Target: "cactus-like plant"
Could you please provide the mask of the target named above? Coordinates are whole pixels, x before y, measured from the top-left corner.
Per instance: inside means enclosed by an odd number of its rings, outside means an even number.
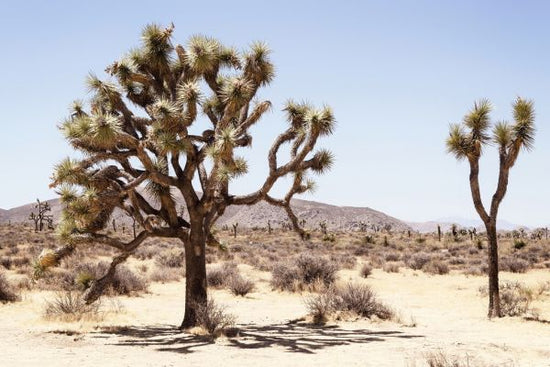
[[[489,280],[489,317],[501,317],[498,275],[498,244],[496,223],[499,207],[506,193],[508,185],[509,172],[516,162],[521,149],[532,150],[535,134],[535,129],[534,125],[535,115],[533,102],[518,97],[513,104],[513,111],[514,123],[499,122],[494,125],[491,132],[490,112],[492,107],[489,101],[484,99],[475,103],[473,109],[466,114],[461,124],[451,124],[449,136],[446,141],[448,152],[454,155],[457,160],[468,160],[470,167],[469,183],[475,208],[485,225],[489,244],[488,248]],[[499,170],[497,187],[491,201],[489,211],[486,210],[481,197],[479,182],[479,161],[484,149],[491,143],[497,144],[499,158]]]
[[[252,142],[251,130],[271,108],[271,102],[258,100],[258,91],[274,79],[274,69],[268,48],[264,43],[254,42],[248,51],[242,53],[211,38],[199,35],[191,37],[186,47],[172,42],[173,25],[165,28],[153,24],[145,27],[142,36],[142,45],[108,67],[106,71],[114,78],[110,82],[91,74],[87,84],[93,95],[87,109],[80,101],[74,104],[69,118],[60,126],[71,146],[84,153],[80,159],[67,158],[56,166],[51,185],[57,188],[66,207],[57,232],[68,249],[73,249],[83,242],[97,242],[112,246],[120,252],[113,260],[106,274],[91,285],[84,297],[88,303],[97,299],[115,271],[116,266],[127,259],[148,237],[168,237],[180,239],[185,248],[186,264],[186,287],[184,327],[196,325],[198,307],[207,305],[205,245],[219,245],[212,228],[229,205],[252,205],[261,201],[283,208],[289,217],[292,228],[302,236],[306,235],[290,205],[292,197],[312,189],[314,183],[309,177],[310,173],[322,174],[332,166],[333,156],[328,150],[315,150],[318,140],[333,133],[336,120],[330,107],[317,108],[307,103],[287,102],[283,109],[287,118],[287,126],[275,140],[268,153],[268,173],[258,190],[245,195],[232,195],[232,180],[247,173],[248,164],[238,153],[239,149],[250,147]],[[116,207],[135,219],[140,230],[129,243],[110,236],[103,230]],[[281,178],[291,176],[289,190],[281,200],[273,196],[271,190]],[[177,197],[182,197],[186,215],[182,215]],[[288,152],[278,154],[284,145],[290,146]]]

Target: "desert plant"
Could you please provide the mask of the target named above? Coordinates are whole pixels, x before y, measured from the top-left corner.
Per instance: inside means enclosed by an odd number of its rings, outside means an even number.
[[[372,266],[369,264],[365,264],[361,267],[360,274],[363,278],[366,278],[372,274]]]
[[[529,262],[523,259],[514,257],[515,258],[508,258],[503,261],[502,262],[502,269],[506,271],[509,271],[515,273],[524,273],[528,270],[530,266]]]
[[[284,290],[293,291],[297,291],[313,287],[317,285],[323,286],[327,286],[331,284],[335,281],[338,267],[335,263],[322,257],[306,254],[302,254],[291,262],[282,262],[275,265],[273,269],[271,283],[274,288]]]
[[[307,298],[305,302],[310,313],[317,322],[324,321],[329,315],[339,312],[350,312],[362,317],[369,318],[375,316],[384,320],[390,319],[394,316],[394,312],[388,307],[379,301],[373,291],[366,285],[358,285],[349,283],[342,287],[329,287],[317,295]]]
[[[424,266],[423,271],[428,272],[426,273],[441,275],[448,274],[449,272],[449,266],[444,261],[438,260],[432,260],[425,265],[427,266]]]
[[[184,266],[184,252],[180,249],[175,249],[171,248],[173,249],[168,249],[159,253],[155,258],[155,262],[161,267],[175,268],[179,268]]]
[[[515,239],[514,242],[513,247],[517,250],[519,250],[525,247],[527,244],[524,240],[520,239]]]
[[[12,286],[8,281],[4,273],[0,272],[0,303],[14,302],[19,300],[20,298],[14,291]]]
[[[223,288],[227,286],[229,282],[234,276],[238,275],[238,270],[235,264],[226,262],[220,266],[214,266],[207,269],[207,281],[209,286],[216,288]]]
[[[254,282],[239,275],[235,275],[231,277],[228,283],[229,290],[235,295],[240,296],[244,296],[250,292],[254,289]]]
[[[52,300],[46,302],[44,308],[44,317],[51,319],[60,319],[64,321],[78,321],[85,318],[93,319],[97,319],[101,318],[100,309],[100,304],[97,303],[89,305],[84,302],[79,293],[72,291],[66,291],[64,292],[57,292]]]
[[[413,254],[409,260],[408,258],[407,264],[411,269],[416,270],[420,270],[431,260],[431,256],[429,254],[422,252],[418,252],[420,253]]]
[[[389,273],[398,273],[400,269],[399,264],[400,263],[394,262],[387,262],[383,267],[383,271]]]
[[[257,42],[244,55],[204,35],[191,37],[186,48],[172,42],[173,25],[165,28],[152,24],[143,29],[142,45],[105,70],[115,78],[115,82],[106,82],[91,73],[87,83],[93,94],[88,109],[79,101],[72,106],[71,115],[60,127],[71,145],[82,153],[82,159],[66,159],[56,166],[51,185],[59,190],[65,209],[58,230],[59,237],[66,245],[56,251],[56,258],[61,258],[83,243],[98,242],[111,246],[121,252],[113,260],[107,272],[88,289],[84,297],[87,303],[95,301],[111,281],[116,267],[127,259],[148,237],[174,238],[183,241],[186,258],[186,283],[185,314],[181,327],[191,327],[197,323],[196,311],[198,306],[207,304],[205,245],[219,245],[212,228],[229,205],[251,205],[263,200],[284,209],[294,230],[305,238],[306,234],[290,206],[292,198],[313,188],[309,173],[323,173],[332,166],[332,154],[326,150],[314,151],[319,138],[332,134],[335,120],[330,107],[317,109],[306,103],[288,102],[284,108],[289,124],[285,131],[276,138],[268,154],[268,174],[258,190],[246,195],[232,195],[229,188],[231,180],[246,173],[248,168],[245,160],[237,155],[237,149],[251,146],[250,130],[271,107],[270,101],[256,101],[257,90],[271,82],[274,76],[274,67],[269,58],[269,50],[265,44]],[[102,232],[116,207],[136,221],[140,229],[133,240],[126,242]],[[274,198],[270,191],[281,178],[291,176],[291,186],[283,199]],[[197,122],[201,111],[210,125],[197,134]],[[282,145],[290,145],[289,154],[279,154]],[[185,217],[178,208],[181,197],[185,206]],[[142,189],[145,185],[147,196]]]
[[[196,305],[197,315],[197,325],[203,328],[206,332],[212,336],[218,336],[224,332],[227,328],[232,327],[235,323],[235,317],[232,315],[227,313],[224,307],[217,305],[214,300],[209,299],[207,303]]]
[[[498,242],[496,230],[497,218],[499,207],[507,191],[509,172],[514,165],[522,148],[529,151],[533,146],[535,133],[534,122],[535,116],[533,102],[518,97],[513,104],[513,114],[515,122],[511,125],[505,122],[500,122],[495,125],[491,136],[488,131],[491,124],[489,115],[492,108],[489,100],[481,100],[475,103],[473,108],[464,118],[462,124],[451,125],[447,144],[448,152],[452,153],[458,160],[467,159],[470,166],[470,187],[475,209],[485,225],[488,239],[489,289],[489,296],[488,317],[499,317],[503,315],[500,309],[498,271]],[[499,172],[497,188],[492,198],[489,213],[485,208],[481,196],[479,184],[479,161],[484,147],[492,142],[497,144],[499,151]]]
[[[28,220],[32,220],[34,223],[36,232],[44,230],[44,222],[48,223],[47,224],[49,229],[53,229],[53,216],[47,213],[51,211],[51,208],[48,202],[42,202],[36,198],[37,204],[35,204],[36,214],[34,211],[29,214]]]

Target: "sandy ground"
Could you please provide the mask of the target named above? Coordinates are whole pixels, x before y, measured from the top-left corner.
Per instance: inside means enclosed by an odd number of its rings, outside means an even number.
[[[402,322],[375,322],[364,320],[341,322],[321,327],[301,322],[289,322],[305,315],[304,295],[271,291],[268,282],[270,275],[242,265],[242,272],[256,281],[256,291],[244,298],[233,296],[226,290],[211,291],[210,295],[236,317],[241,336],[234,338],[222,338],[212,341],[204,337],[178,332],[177,327],[183,315],[183,283],[153,284],[150,293],[141,297],[121,297],[116,301],[124,305],[124,313],[107,314],[104,321],[71,323],[43,320],[41,309],[50,292],[23,293],[23,302],[0,306],[0,337],[1,343],[0,366],[216,366],[400,366],[423,366],[426,353],[442,351],[451,356],[458,356],[472,366],[550,366],[550,323],[513,318],[506,318],[490,321],[485,316],[487,299],[480,296],[477,290],[486,283],[485,277],[468,277],[458,274],[435,276],[403,269],[396,275],[377,270],[367,279],[359,279],[357,271],[340,271],[339,281],[365,282],[373,287],[382,299],[400,313]],[[550,279],[550,271],[531,271],[526,274],[502,273],[502,280],[518,280],[532,286]],[[550,296],[534,303],[543,319],[550,320]],[[103,301],[106,309],[111,308],[110,301]]]

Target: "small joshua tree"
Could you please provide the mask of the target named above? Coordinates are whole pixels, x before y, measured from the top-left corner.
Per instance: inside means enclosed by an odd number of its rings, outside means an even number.
[[[192,36],[186,48],[172,42],[173,25],[164,29],[156,25],[149,25],[143,30],[142,45],[105,69],[117,81],[104,81],[91,74],[87,80],[93,95],[88,109],[81,103],[75,103],[70,117],[60,127],[73,148],[84,153],[82,159],[67,159],[58,164],[52,177],[52,186],[57,188],[66,207],[57,232],[66,245],[55,252],[57,261],[82,243],[93,242],[109,245],[121,252],[113,260],[106,274],[93,283],[84,296],[86,303],[94,302],[111,280],[118,264],[126,260],[148,237],[180,238],[185,250],[186,273],[185,316],[181,327],[197,325],[197,310],[207,305],[205,245],[220,246],[213,232],[215,223],[230,205],[252,205],[262,200],[285,209],[293,228],[301,235],[305,235],[290,205],[293,196],[310,190],[314,185],[307,174],[324,172],[332,166],[332,154],[326,150],[313,151],[319,138],[332,134],[335,121],[330,107],[317,108],[305,103],[287,102],[284,109],[289,124],[275,140],[268,153],[268,175],[258,189],[246,195],[231,194],[231,180],[248,172],[246,160],[237,155],[238,149],[250,147],[252,142],[251,129],[271,107],[271,102],[259,100],[257,95],[260,88],[269,84],[274,77],[274,67],[269,58],[269,50],[264,43],[253,43],[248,51],[241,53],[205,36]],[[134,218],[141,230],[130,242],[109,236],[104,230],[115,207]],[[276,182],[291,175],[291,185],[283,199],[274,198],[270,192]],[[288,154],[279,154],[280,148],[286,144],[290,146]],[[185,215],[176,209],[184,202]]]
[[[53,229],[53,216],[47,213],[51,211],[51,208],[48,202],[42,202],[36,198],[37,204],[35,204],[36,214],[34,211],[30,213],[28,219],[33,221],[35,225],[35,231],[42,231],[44,228],[44,223],[46,223],[49,229]]]
[[[489,131],[491,127],[490,117],[491,105],[488,100],[481,100],[475,103],[473,108],[464,118],[462,124],[452,124],[447,142],[448,152],[453,154],[459,160],[467,159],[470,166],[469,182],[475,209],[485,225],[489,243],[488,250],[489,302],[488,317],[501,317],[498,274],[498,255],[497,230],[496,226],[499,207],[507,191],[509,173],[522,149],[530,150],[533,146],[535,133],[534,122],[535,116],[533,102],[518,97],[513,104],[513,111],[514,123],[500,122],[494,125],[491,135]],[[485,147],[492,142],[497,145],[499,156],[499,171],[497,187],[491,201],[489,212],[485,208],[481,198],[478,175],[479,175],[479,160]]]

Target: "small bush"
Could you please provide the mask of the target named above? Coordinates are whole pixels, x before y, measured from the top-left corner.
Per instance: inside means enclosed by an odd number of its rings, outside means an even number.
[[[361,269],[360,271],[360,275],[364,278],[366,278],[372,274],[372,266],[369,264],[364,264]]]
[[[388,261],[399,261],[400,259],[400,255],[398,253],[394,252],[390,252],[385,255],[385,260]]]
[[[226,262],[222,265],[213,267],[207,269],[207,278],[208,286],[215,288],[223,288],[228,285],[228,283],[232,277],[238,274],[238,270],[235,264]]]
[[[124,266],[119,265],[116,270],[114,278],[111,284],[111,288],[115,294],[122,295],[129,295],[136,294],[140,292],[146,292],[148,289],[148,285],[145,279],[142,278],[133,273],[130,269]]]
[[[216,337],[224,333],[227,328],[232,327],[235,323],[235,317],[227,313],[226,312],[224,307],[219,306],[212,300],[208,300],[206,305],[197,307],[196,314],[198,325],[202,327],[209,335]]]
[[[8,281],[4,274],[0,273],[0,303],[14,302],[19,300],[20,298],[14,291],[12,286]]]
[[[295,263],[299,271],[297,277],[302,280],[306,284],[311,284],[318,280],[319,280],[326,285],[330,285],[334,282],[338,268],[336,264],[322,257],[303,254],[296,259]]]
[[[357,258],[354,256],[348,254],[344,254],[340,255],[331,255],[329,259],[340,267],[344,269],[354,269],[357,263]]]
[[[155,261],[158,265],[162,267],[162,266],[172,268],[179,268],[184,266],[184,251],[179,249],[170,249],[161,252],[155,257]]]
[[[246,279],[239,275],[234,275],[229,281],[228,285],[231,292],[235,295],[240,296],[244,296],[250,292],[254,289],[254,282],[248,279]]]
[[[169,268],[156,268],[149,277],[150,281],[164,283],[178,281],[182,278],[182,273],[181,269]]]
[[[423,271],[428,272],[426,273],[441,275],[448,274],[449,272],[449,266],[445,262],[438,260],[432,260],[425,266]]]
[[[317,322],[325,321],[330,315],[341,312],[350,312],[362,317],[369,318],[375,316],[384,320],[391,319],[394,315],[393,311],[383,304],[378,301],[373,291],[366,285],[355,285],[350,283],[343,287],[330,287],[317,295],[306,299],[306,305],[310,313]]]
[[[395,262],[387,262],[383,267],[384,272],[391,273],[399,273],[400,267],[399,268],[399,263]]]
[[[421,252],[413,255],[412,256],[407,263],[410,268],[414,270],[420,270],[431,260],[431,256],[428,254]]]
[[[524,273],[528,270],[530,266],[529,262],[523,259],[519,258],[508,258],[503,261],[501,266],[502,270],[507,271],[509,271],[515,273]]]
[[[515,239],[514,241],[514,245],[513,245],[516,250],[520,250],[526,246],[528,244],[523,240],[519,239]]]
[[[504,316],[520,316],[525,314],[529,311],[529,307],[533,297],[532,291],[518,282],[505,282],[500,285],[500,292],[499,290],[501,311]]]
[[[332,284],[335,280],[338,267],[335,263],[319,256],[315,256],[307,254],[302,254],[291,262],[284,262],[276,264],[273,269],[271,283],[274,288],[289,291],[300,291],[306,289],[312,290],[318,286],[324,287]]]

